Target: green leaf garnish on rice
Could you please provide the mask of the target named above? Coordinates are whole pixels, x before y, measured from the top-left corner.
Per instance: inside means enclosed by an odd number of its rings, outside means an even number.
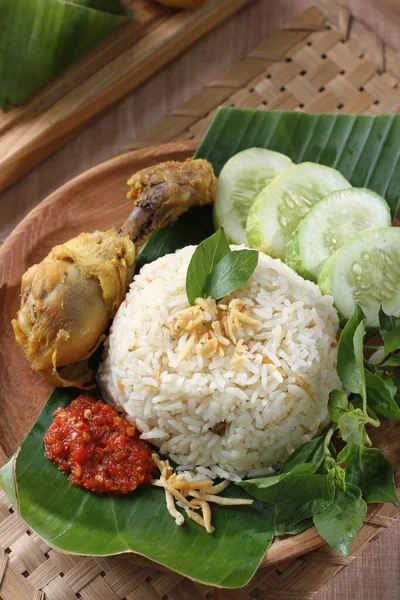
[[[231,250],[223,228],[219,228],[217,232],[200,243],[194,252],[187,270],[186,283],[186,291],[190,305],[195,303],[196,298],[202,298],[211,297],[218,301],[225,296],[230,294],[245,284],[256,268],[258,261],[258,252],[254,250]]]
[[[186,291],[190,305],[193,305],[196,298],[199,297],[203,298],[206,297],[207,283],[207,279],[210,274],[216,265],[220,262],[223,257],[231,252],[227,239],[222,228],[214,234],[200,243],[197,247],[189,264],[186,279]]]
[[[217,301],[239,289],[245,284],[256,268],[258,261],[258,251],[244,249],[231,252],[225,256],[221,260],[213,269],[207,278],[206,289],[206,295],[216,299]]]

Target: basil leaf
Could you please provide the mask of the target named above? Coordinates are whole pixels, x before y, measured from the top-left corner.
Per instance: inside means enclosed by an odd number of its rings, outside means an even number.
[[[333,502],[322,512],[313,517],[314,524],[321,535],[330,545],[344,555],[348,556],[350,552],[350,548],[353,541],[358,530],[361,526],[367,513],[367,506],[361,495],[361,490],[352,484],[348,483],[344,489],[338,486],[336,486]]]
[[[235,485],[242,487],[249,493],[258,499],[265,502],[270,502],[269,497],[275,497],[273,493],[275,488],[277,487],[282,479],[279,475],[264,478],[247,480],[236,482]]]
[[[390,419],[400,419],[400,408],[394,398],[397,391],[391,379],[389,378],[383,378],[378,375],[366,370],[365,374],[367,386],[367,398],[368,406],[381,415]]]
[[[365,440],[365,425],[367,422],[367,417],[361,409],[355,409],[351,407],[352,409],[341,415],[338,421],[338,426],[343,440],[349,442],[356,444],[363,444]]]
[[[399,367],[400,365],[400,354],[395,354],[386,361],[380,365],[381,368],[394,367]]]
[[[351,402],[351,406],[353,406],[353,408],[363,410],[363,403],[361,397],[358,395],[353,395],[352,398]]]
[[[310,518],[302,521],[298,523],[294,526],[291,528],[286,530],[281,533],[278,533],[275,528],[275,534],[278,535],[295,535],[299,534],[313,526],[313,522],[312,518]]]
[[[337,370],[339,376],[346,389],[353,393],[360,394],[364,400],[366,396],[366,388],[363,363],[363,340],[365,332],[365,316],[360,307],[356,303],[353,315],[348,321],[341,334],[338,345]]]
[[[332,458],[336,459],[337,455],[337,451],[335,447],[331,441],[328,446],[330,454]]]
[[[382,378],[385,387],[390,394],[391,398],[395,400],[398,405],[399,403],[398,399],[399,385],[400,379],[395,377],[389,377],[385,376],[384,372],[380,371],[375,371],[375,375],[376,375]]]
[[[223,257],[208,275],[206,285],[206,295],[211,296],[218,300],[231,293],[245,284],[256,268],[258,261],[258,251],[254,250],[240,250],[233,251]]]
[[[345,475],[346,481],[360,488],[364,499],[367,503],[382,502],[388,502],[397,505],[398,501],[395,487],[393,470],[390,464],[383,456],[379,450],[375,448],[368,448],[354,444],[348,443],[338,455],[338,460],[345,471]]]
[[[358,393],[362,398],[362,399],[366,401],[366,388],[364,362],[364,349],[365,323],[364,319],[358,326],[354,334],[353,343],[354,353],[354,357],[360,376],[360,389],[353,393]]]
[[[282,500],[292,502],[292,506],[297,506],[311,501],[320,498],[326,499],[329,495],[331,487],[326,475],[313,474],[312,470],[313,466],[309,464],[298,467],[288,474],[284,474],[267,478],[241,481],[236,484],[258,499],[273,504],[281,504]]]
[[[280,474],[291,472],[295,467],[308,463],[317,467],[323,455],[323,447],[324,435],[306,442],[294,451],[284,462],[280,470]]]
[[[347,396],[343,391],[338,390],[334,390],[330,393],[329,400],[328,409],[330,418],[333,423],[337,423],[344,412],[348,411],[348,404],[349,404]]]
[[[400,377],[392,377],[390,380],[394,388],[396,388],[394,396],[394,398],[397,404],[400,405]]]
[[[327,465],[325,460],[324,460],[316,472],[318,474],[326,474],[326,472],[330,470],[330,469],[329,465]],[[336,449],[332,443],[331,441],[328,446],[330,457],[334,461],[335,461],[337,456],[337,452]]]
[[[221,260],[225,256],[231,254],[230,247],[222,228],[199,244],[196,249],[192,257],[188,267],[186,281],[186,292],[190,304],[193,305],[196,298],[211,295],[215,298],[218,298],[207,291],[207,278],[214,268]]]
[[[387,355],[399,349],[400,349],[400,317],[390,316],[385,314],[381,307],[379,315],[380,332],[384,342],[385,355]]]
[[[275,509],[275,531],[277,535],[281,535],[287,530],[291,530],[300,522],[310,518],[323,511],[330,505],[333,500],[334,494],[334,483],[332,478],[328,475],[322,475],[307,474],[294,477],[289,476],[285,482],[288,495],[282,493],[281,498],[285,498],[285,502],[277,502]]]

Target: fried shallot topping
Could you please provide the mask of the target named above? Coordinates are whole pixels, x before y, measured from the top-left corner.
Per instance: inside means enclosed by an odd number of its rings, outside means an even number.
[[[185,332],[189,334],[185,344],[179,355],[179,360],[183,359],[193,351],[207,357],[211,357],[216,354],[220,357],[224,357],[226,348],[233,345],[236,349],[232,360],[234,367],[245,360],[243,344],[244,340],[241,336],[243,332],[243,326],[251,326],[259,324],[259,321],[251,317],[248,304],[242,299],[233,299],[226,303],[217,303],[212,297],[208,298],[197,298],[194,305],[180,311],[172,318],[170,325],[171,335],[175,338],[180,338]]]
[[[174,473],[173,469],[170,465],[168,460],[161,460],[157,454],[153,453],[152,458],[160,472],[160,478],[152,481],[152,485],[159,487],[163,487],[165,491],[166,503],[168,511],[175,521],[178,526],[182,525],[185,520],[183,515],[177,509],[175,505],[176,501],[180,502],[183,507],[188,518],[193,520],[205,529],[209,533],[213,533],[215,529],[211,521],[211,512],[210,503],[226,506],[251,505],[254,501],[250,499],[226,498],[218,495],[230,485],[229,481],[225,480],[215,486],[211,480],[195,481],[188,481],[183,474]]]

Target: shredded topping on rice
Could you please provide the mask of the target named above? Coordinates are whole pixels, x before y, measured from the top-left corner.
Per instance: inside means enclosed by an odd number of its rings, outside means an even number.
[[[179,355],[179,360],[184,359],[189,353],[193,351],[204,356],[211,357],[217,354],[221,358],[225,356],[225,351],[228,346],[234,346],[235,350],[232,361],[234,366],[240,365],[245,359],[243,344],[244,340],[240,336],[243,332],[243,325],[258,325],[259,321],[251,317],[248,304],[241,299],[231,299],[228,304],[216,302],[212,297],[206,298],[197,298],[194,305],[180,311],[171,319],[170,328],[173,338],[179,338],[185,333],[189,333],[187,340]]]
[[[248,283],[218,302],[207,298],[197,299],[193,307],[189,305],[186,290],[187,269],[195,249],[192,245],[144,266],[135,277],[112,325],[99,377],[105,392],[128,414],[129,418],[142,433],[141,438],[159,448],[160,458],[169,457],[171,465],[178,464],[176,476],[182,472],[187,480],[236,480],[269,475],[284,461],[288,454],[322,430],[327,422],[329,393],[341,385],[336,372],[338,316],[331,297],[323,295],[315,284],[300,277],[279,261],[261,253],[257,267]],[[193,505],[188,507],[171,494],[168,504],[188,519],[183,506],[203,518],[202,507],[193,508],[200,499],[188,494],[184,497]],[[221,495],[242,497],[242,493],[229,493],[232,487]],[[216,519],[215,508],[211,519]]]
[[[152,458],[161,473],[160,478],[152,481],[152,485],[164,488],[167,508],[168,511],[175,521],[178,526],[182,525],[185,521],[184,516],[176,509],[175,502],[180,502],[185,511],[187,517],[193,520],[205,529],[209,533],[213,533],[215,529],[211,522],[211,512],[210,503],[226,506],[251,505],[254,501],[250,499],[229,498],[225,498],[218,495],[230,485],[230,481],[225,480],[215,486],[211,480],[195,481],[190,481],[185,478],[183,474],[174,473],[173,469],[170,465],[168,460],[161,460],[157,454],[153,453]]]

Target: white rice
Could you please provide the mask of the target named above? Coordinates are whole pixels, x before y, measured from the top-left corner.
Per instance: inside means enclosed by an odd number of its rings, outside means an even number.
[[[246,476],[261,476],[271,472],[296,448],[319,433],[328,420],[327,405],[330,391],[340,385],[336,372],[336,339],[338,320],[331,296],[322,296],[316,285],[302,278],[280,261],[260,253],[258,266],[246,285],[231,296],[245,300],[251,316],[260,322],[256,325],[243,325],[239,335],[244,340],[246,360],[237,369],[231,364],[235,346],[224,347],[226,354],[222,359],[216,354],[209,359],[194,351],[178,361],[178,356],[189,334],[174,340],[170,330],[171,317],[189,306],[185,289],[186,271],[195,247],[191,246],[163,257],[144,267],[131,284],[130,289],[114,320],[99,372],[100,383],[109,397],[126,412],[128,418],[142,433],[141,437],[157,446],[191,476],[236,479]],[[211,429],[219,423],[226,423],[223,434],[212,433]],[[276,367],[284,370],[285,378]]]

